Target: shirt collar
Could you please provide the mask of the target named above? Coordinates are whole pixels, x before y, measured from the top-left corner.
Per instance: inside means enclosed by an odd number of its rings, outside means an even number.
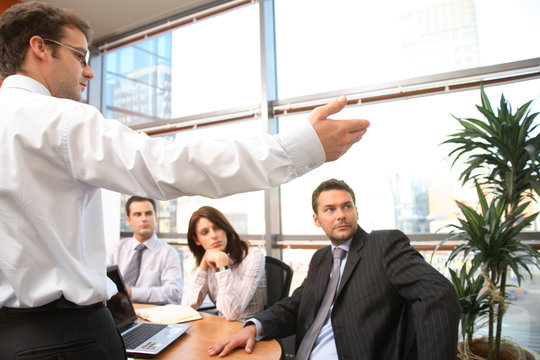
[[[47,96],[51,96],[50,92],[43,84],[36,80],[30,77],[22,75],[9,75],[2,83],[2,89],[10,89],[8,88],[16,89],[20,89],[39,94]]]
[[[153,250],[156,248],[158,244],[158,240],[156,234],[154,233],[151,238],[150,238],[142,243],[148,248],[148,249]],[[130,242],[129,247],[131,251],[134,251],[135,249],[140,243],[134,236],[130,239]]]
[[[338,247],[344,250],[348,253],[349,252],[352,241],[352,237],[347,240],[339,245]],[[331,250],[333,251],[336,247],[336,246],[332,244],[331,245]]]

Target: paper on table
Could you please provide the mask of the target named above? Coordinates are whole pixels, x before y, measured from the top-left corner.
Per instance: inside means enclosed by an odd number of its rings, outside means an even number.
[[[202,319],[202,316],[195,310],[192,307],[183,305],[168,304],[168,305],[139,309],[135,310],[137,315],[144,319],[155,323],[168,324],[179,323],[194,320]]]

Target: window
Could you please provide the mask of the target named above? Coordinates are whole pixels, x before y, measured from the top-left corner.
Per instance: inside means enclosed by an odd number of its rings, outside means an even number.
[[[398,93],[404,89],[422,90],[430,83],[443,87],[469,81],[471,72],[481,81],[491,81],[510,69],[513,74],[536,73],[526,79],[485,87],[494,107],[503,92],[515,109],[527,101],[540,98],[540,81],[538,74],[540,43],[529,40],[539,31],[540,1],[518,0],[509,5],[501,0],[428,0],[363,2],[352,0],[275,0],[275,52],[278,98],[269,107],[292,103],[322,103],[335,94],[354,96],[386,94],[389,88]],[[349,107],[336,116],[369,118],[372,124],[364,139],[338,160],[280,187],[280,203],[265,204],[264,191],[252,192],[219,199],[189,196],[166,202],[160,211],[160,230],[184,242],[191,213],[202,205],[214,206],[224,212],[241,235],[262,239],[268,221],[280,224],[278,237],[287,241],[289,237],[309,245],[322,234],[312,221],[311,192],[321,182],[330,178],[344,179],[355,190],[361,226],[366,230],[397,228],[415,238],[446,231],[459,215],[455,199],[475,205],[477,195],[469,186],[463,187],[458,180],[460,168],[450,168],[449,147],[441,144],[459,125],[452,116],[482,118],[474,106],[481,102],[478,87],[459,91],[445,90],[434,94],[381,101]],[[231,119],[237,108],[261,110],[262,106],[259,16],[259,3],[253,3],[179,28],[159,36],[106,54],[106,114],[140,130],[147,130],[152,123],[173,123],[190,129],[167,135],[179,141],[186,137],[244,137],[263,128],[263,121],[255,116],[249,120],[233,121],[218,125],[191,127],[195,117],[197,125],[208,125],[216,115],[222,119]],[[514,330],[524,328],[519,323],[522,310],[534,314],[531,304],[536,304],[534,280],[516,290],[517,304],[505,318]],[[281,257],[295,269],[294,291],[306,274],[313,249],[284,249]],[[288,113],[278,118],[279,131],[285,131],[307,115]],[[444,273],[447,252],[440,251],[433,257],[433,265]],[[194,263],[183,246],[184,269],[188,275]],[[540,352],[537,346],[513,332],[519,342]],[[267,207],[278,208],[278,213],[264,213]],[[530,230],[540,232],[539,218]],[[540,112],[540,106],[536,100],[531,112]],[[531,58],[533,70],[522,64]],[[531,211],[540,211],[538,201]],[[432,252],[423,252],[428,261]],[[273,64],[273,59],[264,59],[266,64]],[[274,51],[265,51],[267,57]]]
[[[172,113],[173,118],[248,105],[258,104],[260,100],[260,77],[259,22],[258,6],[250,5],[182,27],[172,32],[172,94],[173,98]]]
[[[540,55],[540,45],[529,41],[524,47],[521,34],[539,28],[534,15],[540,13],[540,5],[532,0],[519,0],[510,9],[502,1],[466,0],[402,2],[391,0],[368,4],[349,0],[339,0],[331,5],[321,0],[275,0],[278,101],[285,102],[292,96],[317,98],[317,93],[342,89],[340,93],[370,85],[375,89],[385,82],[452,71],[459,77],[460,70],[527,59]],[[373,123],[364,139],[339,160],[281,187],[281,214],[283,235],[320,234],[311,221],[310,194],[317,184],[330,177],[343,178],[356,190],[361,222],[366,229],[398,228],[409,234],[435,232],[456,221],[457,211],[455,200],[474,202],[475,193],[458,182],[459,168],[450,169],[449,148],[440,145],[458,124],[450,115],[480,117],[474,106],[480,102],[477,89],[412,98],[408,98],[347,108],[338,116],[369,118]],[[224,117],[238,107],[260,106],[261,93],[259,4],[249,4],[200,21],[196,21],[155,37],[105,54],[105,114],[135,127],[156,122],[176,122],[181,125],[192,115],[204,119],[205,114],[217,112]],[[264,195],[260,192],[238,195],[226,199],[212,200],[199,197],[180,198],[170,210],[162,226],[172,232],[184,233],[190,213],[203,204],[213,204],[228,214],[245,234],[262,234],[265,230]],[[261,121],[253,119],[179,132],[168,136],[180,139],[185,136],[229,136],[234,135],[244,136],[263,127]],[[529,99],[538,98],[539,79],[486,88],[495,104],[502,90],[516,107]],[[285,129],[306,116],[302,114],[279,117],[279,129]],[[492,19],[508,18],[504,25]],[[508,46],[501,51],[501,42]]]
[[[340,89],[354,88],[421,76],[491,65],[532,58],[540,56],[540,45],[524,34],[537,34],[540,29],[537,19],[540,12],[540,3],[534,0],[521,0],[513,2],[511,6],[501,0],[416,0],[410,1],[388,0],[366,2],[351,0],[337,0],[330,3],[323,0],[276,0],[276,39],[279,94],[281,98],[291,97]]]
[[[105,97],[105,116],[119,120],[130,126],[170,118],[171,112],[171,57],[170,50],[171,34],[166,34],[108,53],[105,57],[106,84]]]
[[[460,168],[450,168],[452,160],[447,157],[452,148],[441,144],[447,136],[457,129],[458,122],[451,116],[483,118],[474,106],[480,103],[480,91],[474,90],[422,97],[345,109],[339,116],[343,118],[370,118],[371,125],[361,142],[352,147],[345,156],[281,187],[282,199],[283,234],[323,234],[312,224],[311,193],[320,182],[330,178],[344,179],[354,190],[357,200],[360,224],[367,230],[397,228],[407,233],[434,233],[455,221],[459,210],[454,200],[470,203],[476,202],[476,193],[474,189],[462,187],[458,179]],[[494,108],[498,103],[502,91],[511,102],[515,110],[527,101],[540,98],[540,79],[488,88],[486,90]],[[280,118],[280,126],[283,130],[304,116],[299,115]],[[540,106],[537,102],[531,112],[540,111]],[[538,223],[534,231],[540,228]]]

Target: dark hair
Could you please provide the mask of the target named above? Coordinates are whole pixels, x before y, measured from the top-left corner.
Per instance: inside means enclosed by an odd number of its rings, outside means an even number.
[[[60,40],[64,33],[64,26],[71,25],[82,31],[89,43],[91,40],[91,28],[87,21],[71,10],[67,9],[59,8],[49,4],[32,1],[16,4],[4,11],[0,17],[0,79],[3,79],[20,71],[25,56],[29,45],[30,38],[36,35],[54,40]]]
[[[227,238],[227,245],[225,251],[234,261],[237,264],[241,263],[247,254],[249,246],[249,243],[245,240],[241,239],[238,234],[223,213],[213,207],[207,206],[203,206],[194,212],[191,217],[189,223],[187,237],[189,247],[196,259],[197,265],[199,265],[204,255],[205,251],[204,247],[195,243],[196,233],[196,228],[198,221],[202,218],[206,218],[219,228],[225,231]]]
[[[321,193],[325,191],[334,190],[344,190],[350,193],[353,200],[353,204],[356,205],[355,195],[354,192],[344,181],[335,179],[330,179],[323,182],[313,191],[312,196],[312,207],[315,214],[317,214],[318,208],[318,200]]]
[[[156,205],[154,200],[152,199],[137,196],[133,196],[129,198],[125,205],[126,215],[129,216],[130,216],[130,207],[131,203],[136,202],[140,202],[147,201],[151,203],[153,207],[154,211],[155,214],[156,212]]]

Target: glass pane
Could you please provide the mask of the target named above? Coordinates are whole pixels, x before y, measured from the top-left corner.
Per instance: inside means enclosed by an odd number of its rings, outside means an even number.
[[[105,55],[105,67],[106,71],[104,96],[105,100],[105,116],[111,118],[119,120],[130,126],[171,118],[171,34],[168,33],[112,52]]]
[[[372,84],[532,58],[540,57],[540,43],[525,34],[539,34],[540,1],[532,0],[517,0],[511,3],[500,0],[414,0],[410,1],[386,0],[366,2],[354,0],[336,0],[330,4],[324,0],[276,0],[276,36],[279,97],[284,98],[353,87],[360,87]]]
[[[507,292],[510,305],[503,319],[503,338],[509,338],[522,346],[535,352],[540,354],[540,306],[537,305],[540,303],[540,270],[533,265],[528,265],[532,273],[532,279],[527,274],[519,287],[515,275],[511,272],[507,279],[508,283]],[[478,330],[477,336],[488,335],[488,330],[486,326]]]
[[[482,118],[474,106],[480,102],[480,90],[462,92],[417,98],[378,104],[347,108],[338,115],[343,118],[356,117],[368,118],[371,122],[371,126],[361,142],[352,147],[343,157],[281,187],[283,234],[324,234],[312,222],[311,193],[320,182],[330,178],[343,179],[355,190],[360,224],[366,231],[378,229],[397,228],[407,233],[432,233],[455,222],[459,212],[455,200],[475,205],[477,193],[468,186],[463,188],[458,180],[461,167],[450,168],[451,160],[447,158],[452,148],[447,145],[439,145],[457,129],[458,123],[452,116]],[[494,107],[498,104],[502,90],[515,109],[529,100],[540,98],[540,79],[514,84],[488,88],[486,91]],[[285,129],[304,115],[280,118],[280,128]],[[537,231],[540,227],[539,221],[530,231]],[[540,111],[540,105],[536,102],[533,111]],[[540,117],[536,117],[536,123],[540,125]],[[536,202],[535,207],[538,211],[540,205]]]
[[[179,28],[172,33],[173,45],[172,51],[173,65],[172,92],[174,100],[172,108],[172,117],[178,117],[247,105],[255,104],[260,101],[261,78],[260,71],[259,24],[258,5],[253,4]]]
[[[104,98],[106,108],[104,112],[107,117],[119,120],[130,126],[200,113],[204,113],[224,109],[256,104],[260,101],[260,62],[258,5],[247,6],[182,27],[176,30],[108,53],[104,56],[106,73]]]

